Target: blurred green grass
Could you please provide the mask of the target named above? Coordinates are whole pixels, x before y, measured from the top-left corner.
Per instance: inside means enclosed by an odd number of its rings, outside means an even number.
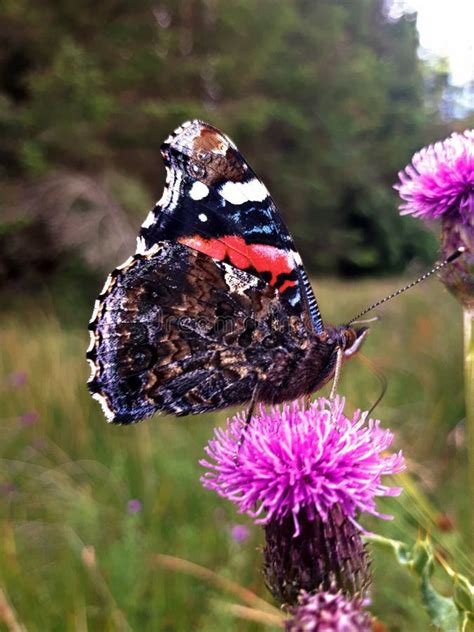
[[[248,588],[271,603],[260,574],[261,529],[251,526],[249,539],[243,544],[235,543],[230,532],[234,524],[252,524],[227,503],[201,488],[199,460],[214,426],[227,418],[225,413],[180,419],[160,418],[132,427],[107,426],[97,403],[90,398],[84,385],[89,374],[84,355],[88,342],[85,316],[83,328],[77,325],[81,315],[66,321],[48,300],[24,297],[19,305],[1,315],[0,342],[0,530],[0,586],[16,618],[29,631],[141,630],[180,631],[251,630],[276,629],[236,617],[224,603],[239,601],[215,585],[191,575],[163,568],[156,555],[166,554],[190,560]],[[453,567],[466,574],[470,571],[462,534],[467,535],[466,467],[463,438],[462,343],[460,308],[436,281],[431,281],[381,309],[382,322],[374,323],[362,353],[369,362],[356,358],[345,367],[339,391],[347,396],[349,407],[369,408],[381,393],[380,372],[388,382],[387,392],[374,414],[396,432],[396,447],[404,449],[408,462],[408,474],[400,479],[407,489],[401,497],[379,504],[382,510],[395,516],[394,521],[364,521],[367,528],[412,543],[420,532],[429,531],[437,546]],[[429,621],[421,607],[415,580],[383,553],[375,550],[373,611],[392,631],[429,630]],[[325,319],[337,323],[346,321],[372,301],[393,290],[401,283],[400,279],[351,283],[327,280],[316,284]],[[130,499],[140,499],[142,510],[132,515],[126,510]],[[0,630],[12,628],[0,623]]]

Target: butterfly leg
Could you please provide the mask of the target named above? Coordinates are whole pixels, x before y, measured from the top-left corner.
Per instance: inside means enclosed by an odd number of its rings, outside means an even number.
[[[255,408],[257,400],[258,394],[258,387],[255,387],[253,391],[249,406],[246,417],[245,423],[240,436],[239,440],[237,444],[236,459],[244,442],[246,433],[252,418]]]
[[[337,357],[335,370],[333,382],[329,399],[331,400],[335,398],[338,385],[340,377],[341,370],[344,357],[344,352],[340,346],[337,350]]]

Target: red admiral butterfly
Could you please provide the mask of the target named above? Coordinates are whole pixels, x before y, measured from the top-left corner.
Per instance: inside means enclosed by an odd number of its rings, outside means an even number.
[[[301,259],[269,193],[228,137],[207,123],[196,120],[185,123],[164,141],[161,150],[167,170],[166,186],[161,199],[147,217],[139,234],[136,254],[112,272],[96,302],[90,325],[91,343],[86,355],[93,371],[88,384],[91,395],[101,403],[107,419],[115,423],[133,423],[160,412],[182,415],[195,414],[253,402],[278,403],[314,393],[333,377],[342,359],[356,352],[368,330],[323,325],[318,306]]]

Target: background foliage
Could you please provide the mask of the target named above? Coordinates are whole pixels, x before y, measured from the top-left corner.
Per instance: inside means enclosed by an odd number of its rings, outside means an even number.
[[[413,19],[388,20],[383,0],[292,0],[231,0],[164,0],[156,3],[145,0],[107,0],[101,3],[42,0],[6,0],[1,6],[0,174],[4,183],[3,204],[8,214],[36,221],[42,212],[24,202],[21,186],[59,170],[90,175],[108,188],[129,214],[133,230],[163,186],[163,172],[158,146],[171,130],[188,117],[200,117],[226,130],[237,142],[272,191],[287,220],[310,270],[346,274],[400,272],[412,258],[434,259],[433,240],[413,223],[400,220],[391,186],[415,149],[445,134],[447,126],[439,114],[447,84],[446,70],[424,67],[417,57],[417,32]]]

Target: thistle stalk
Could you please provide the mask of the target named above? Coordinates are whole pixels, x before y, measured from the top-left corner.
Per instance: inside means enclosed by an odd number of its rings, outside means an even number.
[[[474,533],[474,309],[467,306],[464,309],[464,355],[465,389],[466,420],[467,440],[467,445],[469,469],[469,479],[470,503],[471,516],[470,517],[472,529]]]

